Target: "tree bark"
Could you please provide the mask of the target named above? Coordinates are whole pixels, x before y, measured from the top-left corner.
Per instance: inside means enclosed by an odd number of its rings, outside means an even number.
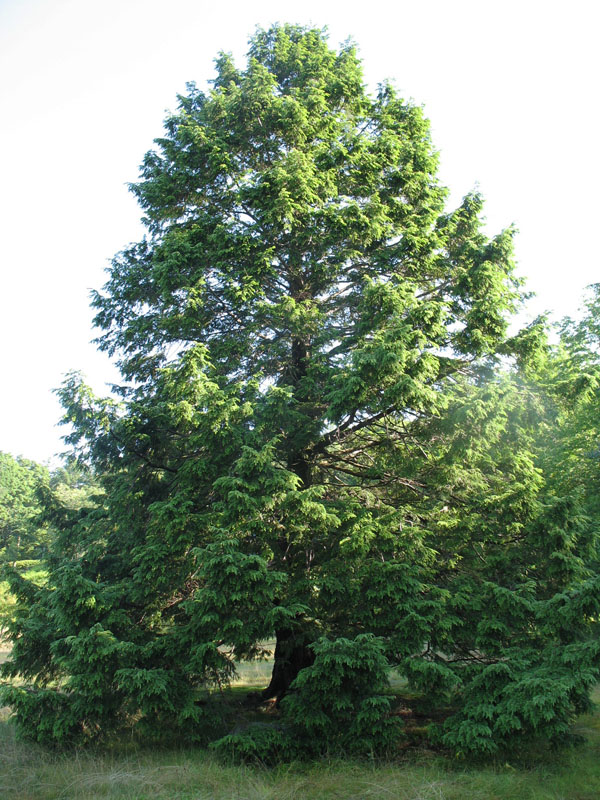
[[[277,703],[284,697],[293,681],[301,670],[313,664],[315,655],[309,646],[312,640],[301,630],[290,628],[276,630],[276,643],[273,669],[269,685],[261,694],[264,700],[275,698]],[[301,401],[307,399],[302,396],[301,383],[307,374],[310,355],[309,343],[301,338],[293,338],[291,345],[291,361],[286,379],[293,385],[295,398]],[[303,489],[310,487],[312,480],[311,464],[305,449],[301,447],[288,453],[288,468],[301,479]],[[302,279],[290,280],[291,295],[298,301],[305,299],[306,293]],[[287,541],[284,546],[287,552]]]
[[[273,698],[279,703],[300,671],[314,662],[314,652],[309,648],[310,641],[301,633],[288,629],[276,630],[276,644],[273,669],[270,684],[262,693],[262,698],[266,700]]]

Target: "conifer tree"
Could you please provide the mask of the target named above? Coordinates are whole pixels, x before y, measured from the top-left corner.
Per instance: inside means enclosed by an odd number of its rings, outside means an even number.
[[[435,701],[466,703],[439,734],[454,750],[490,752],[523,732],[559,738],[597,670],[597,653],[569,650],[574,634],[585,644],[594,593],[585,608],[565,599],[564,626],[547,623],[548,606],[590,577],[575,564],[553,571],[561,552],[565,565],[575,547],[578,518],[567,505],[543,509],[543,482],[532,456],[531,423],[514,389],[491,377],[499,354],[526,353],[537,339],[535,329],[508,340],[507,321],[520,298],[513,271],[511,228],[490,239],[482,232],[482,199],[471,193],[454,212],[444,209],[446,192],[436,178],[437,159],[423,112],[383,83],[374,97],[366,92],[354,47],[331,50],[322,31],[285,25],[256,31],[244,71],[221,53],[209,92],[191,86],[143,163],[140,181],[132,187],[144,212],[147,236],[115,257],[105,288],[94,296],[100,348],[117,357],[123,378],[120,402],[95,399],[75,373],[60,390],[73,447],[105,477],[95,507],[75,515],[66,513],[50,559],[49,585],[35,591],[12,576],[23,602],[13,629],[15,652],[4,672],[38,682],[36,692],[14,687],[8,693],[23,731],[40,739],[62,739],[137,721],[154,731],[168,725],[203,739],[215,735],[209,694],[200,701],[199,688],[228,680],[237,660],[261,656],[264,639],[276,637],[274,670],[263,696],[281,699],[317,653],[342,652],[349,665],[381,653]],[[557,690],[537,716],[532,698],[546,679],[569,671],[554,644],[564,634],[565,655],[582,663],[570,690]],[[320,673],[305,671],[293,709]],[[59,694],[45,683],[58,677],[63,681]]]
[[[228,56],[220,55],[212,91],[207,95],[191,86],[176,115],[166,122],[166,135],[144,161],[142,181],[133,188],[145,213],[149,237],[116,258],[105,292],[96,296],[97,322],[105,331],[99,346],[119,356],[124,376],[138,383],[138,399],[155,393],[161,369],[178,369],[172,364],[202,365],[202,379],[210,378],[222,403],[247,408],[248,422],[236,421],[237,439],[224,465],[218,466],[205,484],[212,509],[217,499],[226,505],[224,527],[259,526],[246,540],[260,542],[259,553],[287,574],[295,603],[310,600],[306,578],[330,559],[335,540],[355,539],[359,529],[380,523],[363,495],[379,478],[368,478],[369,449],[400,438],[398,427],[407,417],[438,410],[441,384],[476,358],[495,352],[505,333],[505,315],[516,299],[510,230],[489,241],[480,231],[481,198],[472,194],[455,213],[443,214],[444,191],[436,179],[437,159],[421,109],[400,100],[390,85],[383,85],[374,99],[365,94],[359,62],[352,46],[333,53],[319,31],[285,27],[258,32],[252,41],[247,71],[239,71]],[[305,635],[296,615],[276,628],[283,671],[276,668],[272,690],[280,694],[310,655],[304,647],[317,631]],[[156,468],[180,469],[181,458],[169,435]],[[150,422],[148,444],[155,450],[160,427]],[[265,519],[259,508],[268,500],[273,508]]]

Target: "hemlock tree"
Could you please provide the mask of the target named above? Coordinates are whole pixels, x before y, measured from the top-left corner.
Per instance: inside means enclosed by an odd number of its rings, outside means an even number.
[[[202,356],[204,373],[214,381],[223,398],[247,407],[248,420],[226,463],[214,472],[206,486],[214,509],[214,478],[231,515],[225,529],[247,517],[252,474],[267,469],[261,480],[274,483],[297,508],[275,509],[257,536],[272,567],[283,565],[300,603],[306,600],[306,578],[323,558],[329,558],[332,529],[341,541],[363,522],[363,513],[340,520],[338,504],[363,506],[353,484],[368,489],[362,452],[370,432],[381,442],[386,421],[436,409],[442,382],[476,356],[495,351],[505,331],[504,314],[517,296],[512,275],[510,231],[489,242],[479,232],[480,197],[470,196],[455,214],[443,216],[444,191],[435,180],[436,159],[421,110],[401,102],[390,86],[382,87],[375,101],[365,96],[359,64],[351,47],[333,54],[319,32],[285,28],[259,33],[252,42],[248,70],[241,74],[226,55],[219,58],[213,92],[207,96],[191,87],[178,115],[170,119],[159,151],[145,157],[142,182],[133,188],[145,212],[150,238],[118,257],[104,295],[96,297],[97,323],[106,330],[100,347],[120,356],[124,376],[142,384],[145,398],[173,351],[182,359]],[[285,624],[276,633],[291,674],[274,673],[273,692],[281,692],[308,657],[301,632]],[[241,446],[252,448],[235,469]],[[267,453],[256,465],[250,453]]]
[[[351,45],[332,52],[322,31],[280,25],[254,35],[245,72],[221,54],[211,91],[204,93],[191,84],[133,188],[144,211],[148,237],[116,256],[104,291],[95,295],[100,347],[118,358],[123,377],[120,402],[95,399],[74,373],[60,391],[72,432],[69,441],[103,476],[104,495],[82,515],[62,513],[63,527],[49,559],[49,584],[38,590],[11,576],[22,603],[13,630],[15,653],[3,672],[35,682],[35,691],[12,687],[7,693],[23,732],[43,740],[93,734],[134,722],[155,731],[168,725],[200,738],[215,738],[213,710],[199,688],[229,679],[237,660],[261,656],[265,638],[277,637],[272,679],[262,696],[282,698],[303,669],[287,713],[294,719],[328,663],[340,665],[340,700],[330,702],[333,717],[306,721],[306,731],[362,730],[347,705],[368,709],[379,742],[395,740],[373,709],[390,710],[386,699],[369,693],[369,673],[381,684],[381,653],[434,701],[463,706],[438,734],[456,751],[490,752],[522,736],[561,737],[599,669],[589,630],[597,592],[578,604],[577,592],[590,577],[583,566],[555,573],[556,558],[577,562],[577,513],[543,504],[544,483],[532,455],[532,418],[517,391],[489,378],[498,355],[535,349],[537,328],[507,341],[507,318],[520,298],[512,262],[512,230],[489,239],[481,232],[481,197],[472,193],[455,212],[444,211],[445,192],[436,179],[437,159],[421,109],[403,101],[387,83],[371,98],[364,90],[359,62]],[[361,691],[346,688],[354,664]],[[548,616],[548,602],[563,610]]]

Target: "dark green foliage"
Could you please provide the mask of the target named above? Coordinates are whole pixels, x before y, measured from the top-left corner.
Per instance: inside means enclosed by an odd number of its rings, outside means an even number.
[[[392,715],[393,697],[389,696],[388,671],[384,642],[368,634],[361,634],[352,640],[341,638],[331,641],[324,638],[310,645],[315,654],[314,663],[300,672],[281,704],[280,722],[251,724],[218,740],[211,746],[221,757],[235,762],[256,761],[267,764],[325,755],[380,756],[392,754],[403,734],[401,718]]]
[[[236,764],[245,763],[256,763],[267,766],[271,766],[283,762],[289,762],[301,758],[306,755],[301,746],[294,738],[290,731],[284,725],[273,723],[256,723],[249,724],[239,731],[231,733],[211,743],[210,747],[223,762]]]
[[[69,744],[81,738],[82,721],[69,696],[53,690],[33,690],[16,686],[2,688],[2,701],[13,708],[17,733],[23,737],[47,746],[64,745]]]
[[[282,700],[283,718],[290,723],[290,734],[300,745],[304,751],[312,755],[321,754],[383,755],[392,753],[402,735],[402,724],[400,718],[391,716],[393,698],[383,693],[388,689],[388,663],[386,659],[384,643],[371,635],[361,634],[352,640],[341,638],[334,640],[321,639],[312,645],[315,655],[314,664],[302,670],[291,686],[291,692]]]
[[[558,354],[544,343],[542,320],[508,339],[508,319],[520,300],[519,281],[514,278],[511,229],[489,239],[481,229],[482,198],[473,192],[452,212],[436,176],[437,159],[421,109],[402,100],[390,84],[368,97],[353,47],[332,51],[322,31],[277,25],[254,35],[245,71],[221,54],[210,91],[190,86],[133,188],[145,213],[147,236],[115,257],[104,291],[94,296],[100,347],[118,358],[123,377],[119,400],[97,399],[74,373],[59,390],[74,452],[101,480],[101,488],[78,505],[50,484],[43,502],[57,532],[47,558],[48,580],[43,588],[12,578],[19,600],[11,633],[15,646],[3,675],[24,677],[29,688],[8,691],[25,734],[46,739],[98,736],[125,726],[204,740],[219,735],[210,690],[229,681],[238,660],[263,656],[265,638],[277,638],[273,679],[263,695],[281,700],[281,713],[305,750],[377,753],[393,749],[399,729],[382,686],[390,664],[447,716],[436,735],[455,752],[489,754],[537,736],[560,742],[598,675],[597,492],[597,303],[580,326],[568,322]],[[220,750],[270,761],[296,751],[270,729],[259,728],[223,739]]]

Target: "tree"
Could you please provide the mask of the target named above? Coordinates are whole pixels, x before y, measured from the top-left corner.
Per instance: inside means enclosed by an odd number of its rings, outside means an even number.
[[[0,561],[13,561],[39,558],[47,544],[47,531],[40,518],[41,508],[37,490],[42,481],[47,477],[47,469],[23,458],[15,458],[8,454],[0,452]]]
[[[67,516],[51,556],[49,585],[33,592],[21,583],[22,611],[13,628],[15,655],[3,671],[41,682],[62,677],[63,691],[10,689],[23,731],[39,738],[61,738],[138,720],[154,729],[169,724],[206,737],[211,715],[199,700],[198,687],[228,679],[237,659],[260,657],[266,638],[277,637],[272,679],[263,696],[281,699],[303,669],[293,708],[324,668],[310,669],[316,653],[329,653],[323,635],[350,665],[380,652],[433,698],[465,697],[495,675],[497,697],[522,694],[526,666],[548,672],[555,628],[543,633],[536,603],[570,589],[571,573],[550,592],[545,557],[531,581],[523,577],[541,533],[541,480],[531,457],[531,427],[524,415],[513,415],[516,393],[490,378],[501,354],[527,354],[539,339],[536,327],[508,340],[507,319],[521,297],[512,262],[512,229],[488,239],[482,231],[480,196],[471,193],[455,211],[444,211],[446,192],[436,179],[437,159],[421,109],[400,99],[391,84],[383,84],[374,98],[366,94],[356,53],[350,44],[332,52],[322,31],[279,25],[253,36],[245,72],[221,53],[210,92],[191,86],[143,163],[141,181],[132,187],[145,213],[148,236],[115,257],[105,289],[94,296],[100,348],[117,357],[123,377],[120,402],[96,399],[74,373],[59,392],[73,430],[67,439],[103,477],[104,496],[82,517]],[[485,731],[480,708],[443,735],[452,748],[490,752],[522,731],[558,737],[590,681],[580,677],[570,696],[560,695],[544,725],[505,708]],[[577,525],[563,508],[554,521],[566,530]]]
[[[54,514],[48,501],[50,493],[55,493],[72,517],[76,511],[92,506],[93,478],[74,464],[69,464],[51,471],[46,467],[21,457],[15,458],[6,453],[0,453],[0,566],[12,565],[16,581],[23,575],[26,579],[25,584],[45,584],[46,572],[43,561],[58,530],[64,533],[66,520],[63,513]],[[6,624],[13,616],[15,598],[6,582],[0,580],[0,631],[4,632]]]
[[[223,400],[247,406],[249,423],[214,476],[231,483],[219,485],[237,521],[247,514],[231,505],[244,487],[243,473],[257,470],[246,458],[237,485],[232,474],[242,444],[258,454],[269,446],[269,480],[284,484],[302,506],[306,497],[316,506],[294,509],[295,535],[285,531],[291,513],[274,509],[271,525],[261,527],[262,553],[291,577],[300,563],[299,583],[329,551],[331,528],[351,529],[356,522],[337,520],[335,496],[360,505],[360,493],[377,479],[363,480],[369,463],[360,463],[371,434],[381,443],[383,425],[437,408],[440,384],[476,356],[495,351],[506,329],[503,315],[516,298],[516,283],[512,278],[510,230],[489,241],[480,233],[481,199],[473,194],[455,214],[442,215],[444,192],[435,179],[436,159],[421,110],[399,100],[389,84],[382,87],[375,101],[365,96],[359,63],[351,46],[336,54],[328,49],[322,33],[285,27],[258,33],[252,42],[248,70],[241,74],[225,54],[218,59],[213,91],[207,96],[191,86],[178,114],[166,122],[167,135],[144,161],[142,182],[133,188],[146,214],[150,238],[117,257],[104,295],[96,295],[97,322],[105,331],[99,346],[119,356],[124,376],[136,380],[145,396],[156,387],[158,370],[169,361],[168,351],[178,351],[180,364],[197,354]],[[280,685],[276,669],[272,691],[281,692],[308,656],[301,638],[283,658],[293,666]],[[159,466],[178,469],[178,453],[163,454]],[[277,631],[280,644],[296,635],[285,626]],[[329,490],[333,503],[318,502]]]
[[[600,283],[588,287],[588,293],[579,321],[567,318],[559,325],[560,342],[537,379],[545,388],[552,411],[549,415],[551,422],[547,429],[546,470],[552,483],[572,491],[581,490],[589,515],[597,520],[600,514],[600,417],[598,413],[600,382]]]

